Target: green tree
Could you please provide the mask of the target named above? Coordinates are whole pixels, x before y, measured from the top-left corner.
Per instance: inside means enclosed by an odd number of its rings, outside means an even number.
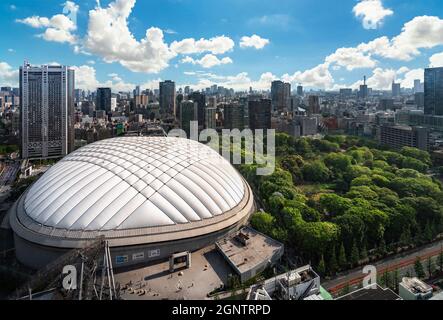
[[[339,153],[330,153],[329,155],[325,157],[324,161],[325,165],[335,173],[343,173],[347,171],[352,163],[351,161],[352,157]]]
[[[345,248],[343,243],[341,243],[341,245],[339,249],[339,256],[338,261],[339,267],[343,270],[347,268],[347,264],[348,264],[346,256]]]
[[[252,227],[261,232],[270,236],[271,236],[272,233],[275,226],[275,218],[271,215],[267,213],[263,212],[260,212],[253,215],[252,214],[251,223]]]
[[[321,255],[321,258],[319,263],[317,267],[317,271],[318,271],[320,275],[325,275],[326,271],[326,267],[324,257],[324,255]]]
[[[307,163],[303,166],[302,171],[304,181],[323,183],[321,182],[327,182],[330,180],[331,174],[330,170],[328,169],[322,161],[317,160],[309,163]]]
[[[438,257],[438,262],[440,270],[440,272],[443,272],[443,247],[442,245],[440,253]]]
[[[332,248],[329,260],[328,269],[329,267],[329,272],[331,275],[335,275],[338,269],[338,265],[336,253],[335,246],[332,246]]]
[[[353,267],[357,266],[360,260],[360,258],[359,251],[357,245],[355,240],[352,248],[350,260],[351,260],[352,267]]]
[[[426,266],[428,273],[429,277],[431,278],[433,275],[435,271],[435,265],[433,259],[432,261],[432,257],[428,257],[428,258],[426,262]]]
[[[393,290],[396,292],[398,292],[399,288],[400,278],[399,270],[397,269],[396,268],[393,272]]]
[[[426,276],[423,266],[419,257],[417,257],[414,264],[414,269],[416,276],[420,279],[424,279]]]
[[[403,149],[402,147],[401,153],[403,156],[408,157],[414,158],[430,166],[432,162],[431,159],[429,152],[423,151],[419,149],[415,148],[408,147],[404,147]]]

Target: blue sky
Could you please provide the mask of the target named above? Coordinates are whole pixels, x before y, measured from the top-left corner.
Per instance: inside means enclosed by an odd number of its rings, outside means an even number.
[[[99,9],[96,0],[75,1],[55,0],[3,0],[0,5],[2,40],[0,51],[0,84],[15,84],[17,76],[16,71],[25,59],[33,64],[58,63],[75,66],[79,88],[92,89],[98,85],[111,85],[115,91],[128,89],[136,84],[153,88],[159,79],[173,79],[180,85],[190,85],[200,89],[215,83],[241,90],[252,86],[257,89],[267,89],[270,81],[277,78],[314,88],[336,89],[342,86],[356,86],[363,75],[368,75],[370,86],[380,89],[387,89],[394,78],[406,87],[416,78],[422,78],[422,69],[430,65],[443,66],[443,7],[441,0],[282,0],[274,1],[252,0],[164,0],[160,1],[142,0],[101,0]]]

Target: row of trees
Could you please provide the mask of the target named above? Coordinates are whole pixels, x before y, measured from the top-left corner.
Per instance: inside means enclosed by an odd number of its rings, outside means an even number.
[[[399,152],[388,150],[378,146],[374,142],[346,136],[333,136],[320,140],[302,138],[296,139],[284,134],[278,134],[276,144],[278,167],[272,176],[260,177],[255,175],[255,165],[243,165],[240,170],[253,187],[260,198],[266,211],[255,215],[252,219],[252,225],[261,231],[289,245],[308,261],[316,263],[321,272],[333,274],[338,271],[352,267],[369,258],[378,258],[398,249],[431,241],[443,231],[443,195],[441,183],[426,174],[432,165],[429,153],[413,148],[404,148]],[[303,192],[307,187],[313,185],[317,186],[315,194]]]

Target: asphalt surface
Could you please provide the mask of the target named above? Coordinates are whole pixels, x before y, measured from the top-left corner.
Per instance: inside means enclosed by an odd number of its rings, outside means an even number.
[[[421,259],[423,264],[430,257],[435,257],[439,255],[443,246],[443,239],[426,246],[414,249],[414,250],[398,254],[380,261],[371,264],[377,268],[377,274],[379,275],[396,270],[399,270],[400,274],[404,274],[408,271],[414,272],[414,264],[418,256]],[[333,294],[337,293],[349,284],[352,287],[361,284],[366,274],[362,274],[363,267],[352,270],[333,279],[322,282],[322,286]]]

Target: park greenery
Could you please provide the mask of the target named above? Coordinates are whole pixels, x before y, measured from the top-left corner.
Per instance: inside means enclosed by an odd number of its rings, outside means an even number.
[[[238,168],[253,188],[260,205],[264,210],[253,215],[251,223],[254,228],[284,243],[287,248],[315,266],[322,275],[332,275],[341,270],[345,270],[399,251],[430,242],[443,232],[443,191],[439,177],[431,175],[432,161],[429,153],[409,147],[396,151],[380,146],[374,141],[348,136],[327,136],[323,139],[295,138],[285,134],[277,134],[276,139],[277,168],[271,176],[256,176],[256,165],[243,165]]]

